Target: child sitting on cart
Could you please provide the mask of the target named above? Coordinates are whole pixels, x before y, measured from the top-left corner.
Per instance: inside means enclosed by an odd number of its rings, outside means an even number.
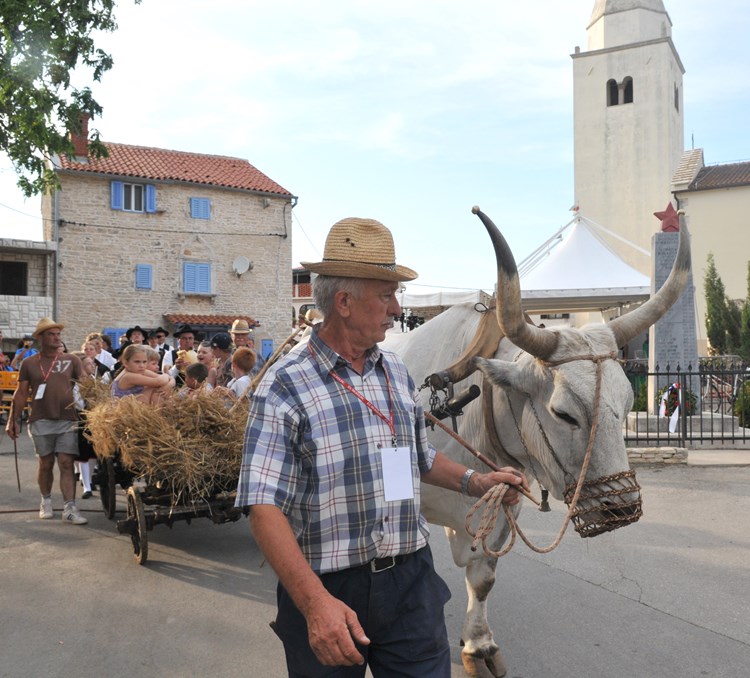
[[[207,379],[209,372],[209,368],[204,364],[200,362],[188,364],[185,370],[185,386],[177,392],[180,397],[194,397],[199,393],[207,393],[213,389]]]
[[[228,383],[226,388],[234,399],[238,400],[245,397],[250,398],[249,390],[252,380],[250,373],[255,365],[256,361],[256,356],[254,351],[247,347],[239,347],[233,352],[231,360],[231,365],[234,378]]]
[[[112,396],[116,399],[132,395],[142,402],[154,403],[170,393],[175,384],[174,380],[171,376],[164,374],[156,374],[148,369],[148,347],[142,345],[132,344],[125,348],[121,356],[123,369],[112,383]]]

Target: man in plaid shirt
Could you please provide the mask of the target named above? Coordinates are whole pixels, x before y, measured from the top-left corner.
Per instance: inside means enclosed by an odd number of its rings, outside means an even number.
[[[401,310],[395,296],[399,282],[416,278],[416,272],[396,264],[392,235],[381,223],[369,219],[349,218],[335,224],[329,233],[322,262],[302,264],[319,275],[314,284],[315,301],[325,318],[308,340],[270,368],[252,398],[236,504],[251,507],[250,522],[255,539],[279,578],[277,619],[272,626],[283,642],[290,677],[364,676],[368,664],[374,676],[450,677],[451,667],[443,609],[451,593],[435,571],[428,543],[429,529],[420,509],[420,481],[480,497],[498,482],[527,486],[524,478],[511,469],[485,474],[476,473],[438,453],[427,441],[425,421],[415,385],[398,355],[377,347]],[[518,494],[512,490],[505,494],[505,503],[517,504]]]

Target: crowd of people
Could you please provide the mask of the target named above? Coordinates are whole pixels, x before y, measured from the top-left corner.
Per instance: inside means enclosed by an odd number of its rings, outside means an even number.
[[[162,327],[148,331],[138,325],[127,329],[119,346],[113,347],[107,334],[96,332],[87,334],[78,352],[69,350],[62,339],[64,325],[43,317],[31,335],[25,336],[11,357],[0,351],[0,369],[18,371],[18,386],[14,395],[11,413],[7,418],[6,431],[11,438],[17,438],[21,430],[22,418],[28,418],[28,429],[38,457],[38,479],[41,496],[39,515],[42,519],[54,518],[51,495],[55,462],[57,466],[64,505],[62,518],[65,523],[80,525],[88,523],[75,504],[77,482],[82,486],[82,500],[92,497],[92,476],[97,456],[84,433],[86,404],[81,396],[80,384],[87,379],[95,379],[109,386],[113,400],[128,396],[153,405],[174,393],[181,397],[195,397],[198,393],[215,392],[229,405],[249,397],[253,378],[263,369],[264,361],[255,351],[252,330],[245,319],[237,319],[227,331],[220,331],[205,341],[198,331],[185,323],[174,331],[176,346],[168,344],[170,333]],[[0,345],[4,337],[0,330]]]

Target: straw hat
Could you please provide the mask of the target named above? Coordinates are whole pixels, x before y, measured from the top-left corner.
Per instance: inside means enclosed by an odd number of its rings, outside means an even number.
[[[306,323],[310,325],[314,325],[318,324],[324,320],[324,317],[322,312],[315,308],[308,310],[304,316]]]
[[[392,234],[384,225],[376,220],[350,217],[338,222],[332,226],[327,237],[322,262],[301,262],[302,266],[311,271],[323,275],[391,281],[406,281],[415,279],[418,275],[414,270],[395,264],[395,249]]]
[[[52,319],[46,317],[39,320],[37,325],[33,333],[32,332],[32,337],[37,338],[42,333],[48,330],[55,328],[62,330],[65,326],[63,324],[54,322]]]
[[[248,334],[252,332],[247,321],[243,319],[235,319],[232,325],[230,332],[233,334]]]

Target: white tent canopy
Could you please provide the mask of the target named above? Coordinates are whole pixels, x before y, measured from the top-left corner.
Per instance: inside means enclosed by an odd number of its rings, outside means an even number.
[[[603,232],[623,240],[582,215],[577,215],[518,265],[524,310],[531,313],[597,311],[645,301],[650,297],[650,279],[629,265],[603,241],[597,232]],[[467,302],[475,303],[484,301],[490,293],[475,289],[432,287],[406,282],[397,295],[402,308],[422,308],[430,306],[447,306]],[[650,253],[624,240],[647,257]]]
[[[405,283],[398,294],[398,301],[402,308],[421,308],[435,306],[451,306],[456,304],[468,302],[475,303],[482,301],[483,290],[475,289],[470,289],[435,287],[420,285],[412,283]]]
[[[599,236],[596,231],[603,228],[582,216],[578,215],[519,265],[523,308],[530,313],[557,312],[595,311],[645,301],[650,295],[650,279],[623,261]]]

